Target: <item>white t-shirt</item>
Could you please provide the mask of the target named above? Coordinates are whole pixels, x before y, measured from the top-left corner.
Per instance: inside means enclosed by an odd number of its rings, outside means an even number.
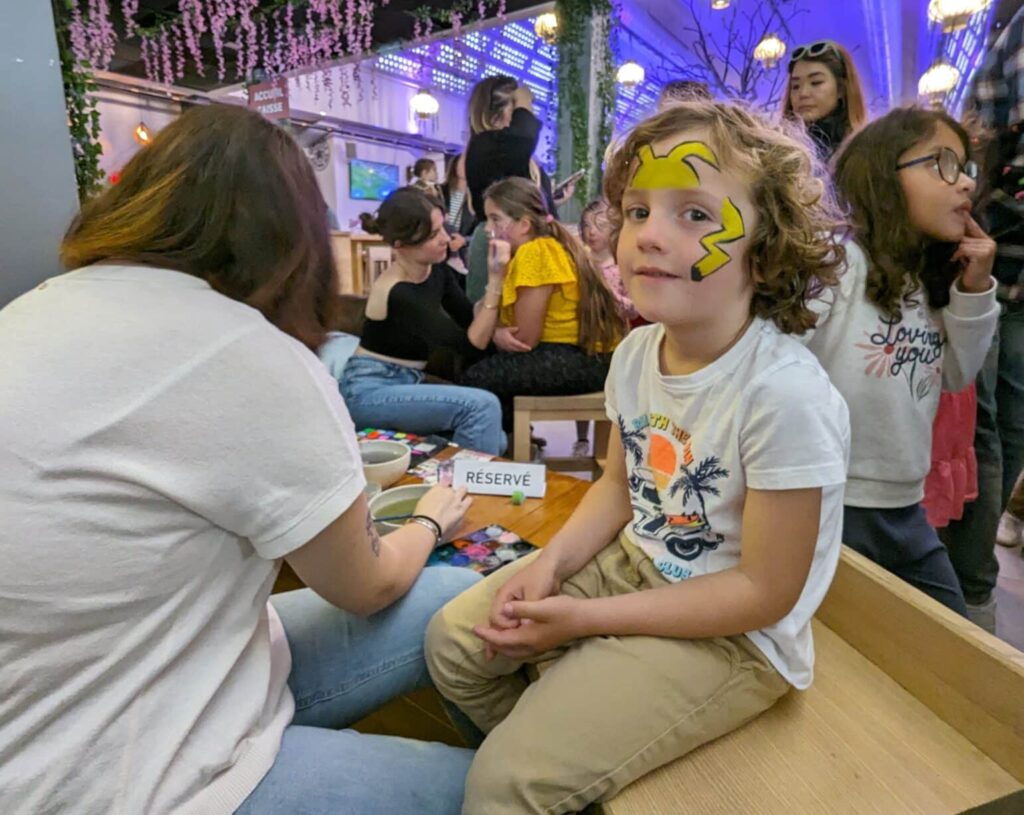
[[[333,380],[310,350],[269,324],[258,311],[215,292],[205,281],[179,272],[134,266],[95,266],[54,278],[0,310],[0,557],[0,811],[8,815],[75,812],[101,815],[155,813],[232,813],[272,765],[295,706],[286,683],[291,661],[282,626],[267,604],[281,557],[303,545],[346,510],[364,487],[353,427]]]
[[[932,429],[942,390],[959,391],[971,384],[982,367],[996,328],[999,312],[994,281],[990,291],[978,294],[961,292],[952,286],[949,306],[935,311],[928,307],[923,290],[902,303],[902,320],[888,320],[866,297],[868,266],[863,250],[853,241],[846,242],[847,262],[837,286],[828,288],[808,306],[819,315],[816,328],[799,338],[816,355],[850,406],[853,444],[845,500],[851,507],[896,508],[914,505],[923,499],[925,480],[931,466]]]
[[[665,330],[660,324],[634,330],[615,352],[606,386],[608,416],[617,423],[623,440],[634,518],[625,531],[628,539],[647,554],[666,579],[675,582],[736,567],[740,561],[742,520],[747,489],[782,490],[822,487],[822,501],[818,539],[809,576],[796,606],[786,617],[770,627],[746,634],[788,681],[801,690],[812,682],[813,648],[810,622],[833,578],[840,550],[844,485],[849,448],[849,421],[845,403],[813,355],[770,323],[756,318],[741,338],[719,359],[689,376],[665,376],[660,372],[659,353]]]

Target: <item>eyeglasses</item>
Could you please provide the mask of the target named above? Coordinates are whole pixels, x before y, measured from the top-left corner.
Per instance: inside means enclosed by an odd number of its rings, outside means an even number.
[[[827,52],[831,51],[838,59],[842,60],[842,57],[835,43],[830,40],[822,40],[810,44],[798,46],[792,53],[790,62],[794,63],[803,59],[814,59],[821,56]]]
[[[894,168],[898,171],[909,167],[931,162],[935,163],[942,180],[951,185],[956,184],[962,173],[972,180],[976,180],[978,176],[978,164],[972,160],[968,160],[962,164],[955,151],[947,147],[943,147],[936,153],[899,164]]]

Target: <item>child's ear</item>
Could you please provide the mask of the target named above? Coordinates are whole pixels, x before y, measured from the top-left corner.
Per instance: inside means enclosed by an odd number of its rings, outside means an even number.
[[[750,273],[750,277],[754,284],[762,284],[765,282],[764,277],[759,264],[753,259],[748,259],[748,266]]]

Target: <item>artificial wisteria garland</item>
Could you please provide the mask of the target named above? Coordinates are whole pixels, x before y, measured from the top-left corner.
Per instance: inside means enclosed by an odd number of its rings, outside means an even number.
[[[189,59],[199,75],[206,75],[200,41],[207,32],[213,41],[218,81],[223,82],[227,75],[226,50],[235,51],[235,79],[242,78],[260,67],[270,78],[297,69],[311,68],[343,57],[363,55],[372,49],[374,12],[388,4],[389,0],[280,0],[274,6],[261,8],[259,0],[179,0],[179,16],[151,28],[141,28],[136,21],[140,0],[120,0],[125,24],[124,37],[139,35],[147,79],[170,85],[184,77]],[[118,38],[111,20],[111,0],[73,0],[69,25],[69,38],[75,58],[97,70],[108,70]],[[300,7],[305,15],[304,26],[296,20],[296,12]]]
[[[139,0],[119,0],[125,23],[124,37],[139,36],[146,77],[154,82],[172,84],[184,77],[190,61],[198,75],[205,76],[209,66],[204,64],[201,42],[205,34],[212,40],[218,81],[224,83],[228,72],[227,51],[234,51],[235,80],[250,77],[259,68],[269,79],[296,70],[315,68],[345,57],[358,57],[372,52],[375,11],[389,4],[389,0],[277,0],[269,5],[258,0],[178,0],[179,15],[147,29],[138,25]],[[97,70],[108,70],[118,38],[111,20],[111,4],[118,0],[70,0],[69,39],[75,58]],[[412,12],[415,17],[414,41],[432,35],[436,20],[448,25],[457,33],[471,18],[504,17],[506,0],[457,0],[437,8],[427,5]],[[304,15],[304,22],[298,19],[297,11]]]

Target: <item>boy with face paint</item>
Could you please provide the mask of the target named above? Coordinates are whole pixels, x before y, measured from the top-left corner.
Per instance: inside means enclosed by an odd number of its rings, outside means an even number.
[[[613,795],[632,780],[751,720],[793,687],[807,688],[813,675],[812,617],[828,589],[838,560],[849,435],[847,407],[814,357],[786,333],[802,332],[814,324],[804,293],[830,283],[843,252],[827,239],[835,220],[805,145],[736,106],[697,102],[674,107],[638,125],[610,163],[604,187],[618,235],[616,255],[626,286],[640,314],[655,324],[632,331],[615,352],[606,386],[607,413],[614,425],[606,470],[545,550],[502,569],[448,604],[427,627],[427,663],[438,689],[487,734],[468,776],[464,813],[574,812]],[[520,667],[555,660],[529,688]]]

